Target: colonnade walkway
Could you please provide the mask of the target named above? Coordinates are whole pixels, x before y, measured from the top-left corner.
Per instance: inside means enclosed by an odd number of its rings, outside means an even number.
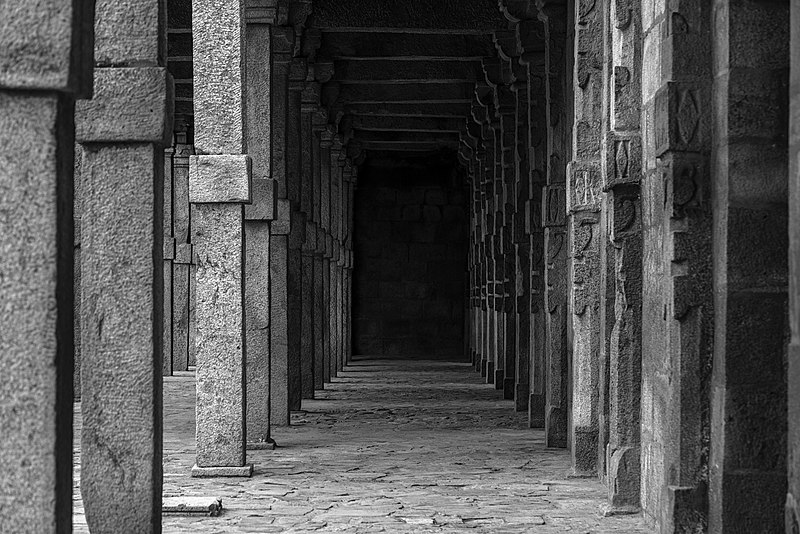
[[[304,411],[292,413],[292,426],[274,429],[278,448],[273,451],[248,451],[248,461],[255,465],[253,478],[191,479],[190,471],[195,459],[195,391],[192,371],[164,378],[164,496],[220,496],[225,511],[218,517],[164,516],[163,532],[211,533],[224,532],[342,532],[365,533],[484,532],[493,534],[531,532],[650,533],[639,516],[601,516],[606,490],[597,479],[569,479],[570,456],[565,449],[545,449],[543,431],[528,428],[526,414],[515,413],[494,387],[484,383],[469,364],[416,360],[356,360],[313,400],[304,401]],[[75,440],[75,533],[88,532],[78,489],[80,442]],[[76,404],[76,426],[80,425],[80,410]]]

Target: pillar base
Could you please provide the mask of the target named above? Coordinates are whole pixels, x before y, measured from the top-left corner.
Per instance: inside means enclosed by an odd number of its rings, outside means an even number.
[[[503,380],[503,394],[505,400],[514,400],[515,397],[516,381],[514,377],[505,377]]]
[[[497,369],[494,371],[493,382],[496,390],[503,390],[504,373],[504,369]]]
[[[270,438],[265,441],[251,442],[247,442],[246,446],[246,450],[274,450],[276,447],[276,442]]]
[[[223,509],[222,498],[196,497],[174,497],[172,498],[164,498],[162,504],[162,514],[185,516],[207,516],[214,517],[219,516]]]
[[[538,429],[545,428],[545,420],[546,400],[545,395],[539,394],[531,394],[529,397],[529,427]]]
[[[618,506],[606,504],[601,507],[601,515],[604,517],[608,517],[620,515],[633,515],[638,513],[642,510],[637,506]]]
[[[195,464],[192,468],[191,475],[194,478],[236,477],[251,477],[253,473],[253,464],[248,464],[238,467],[200,467]]]
[[[529,402],[529,386],[526,384],[516,384],[515,405],[515,411],[520,412],[524,412],[528,410]]]

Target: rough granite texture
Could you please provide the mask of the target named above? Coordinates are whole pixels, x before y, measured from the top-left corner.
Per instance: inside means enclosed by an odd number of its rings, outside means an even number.
[[[0,415],[4,436],[0,443],[0,492],[4,513],[0,513],[0,532],[57,532],[57,525],[68,524],[72,506],[67,483],[71,475],[71,455],[72,427],[64,421],[72,416],[73,257],[72,212],[72,177],[73,146],[71,105],[55,96],[0,92],[0,222],[3,238],[0,242],[0,287],[4,302],[0,312],[0,358],[5,376],[0,389],[3,406]]]
[[[245,269],[245,308],[247,399],[247,443],[267,442],[270,432],[270,318],[270,224],[264,221],[245,221],[245,246],[246,250]]]
[[[243,154],[246,150],[245,127],[245,100],[244,73],[245,59],[242,54],[244,42],[244,1],[194,0],[192,4],[192,20],[193,44],[195,144],[198,154]]]
[[[245,155],[199,155],[190,157],[189,186],[189,202],[194,204],[201,203],[250,203],[252,199],[252,170],[250,157]]]
[[[239,204],[198,204],[193,207],[193,237],[198,261],[196,277],[197,365],[197,466],[202,467],[239,467],[245,464],[245,328],[243,284],[244,270],[244,247],[243,206]]]
[[[147,142],[171,144],[172,138],[172,110],[174,90],[172,78],[165,67],[153,67],[151,68],[98,68],[94,75],[94,92],[91,100],[79,100],[76,104],[76,113],[83,118],[76,123],[76,140],[81,143],[96,142]]]
[[[163,148],[147,144],[111,145],[84,145],[82,186],[83,204],[82,253],[82,400],[83,420],[82,441],[83,459],[81,489],[86,505],[87,522],[98,532],[116,532],[131,529],[146,532],[154,528],[158,520],[161,495],[161,442],[162,268],[162,192]],[[129,499],[135,499],[139,506],[131,507]]]
[[[118,66],[122,65],[141,66],[146,65],[157,66],[166,64],[166,2],[158,1],[137,2],[109,0],[97,0],[95,10],[95,59],[97,66]]]

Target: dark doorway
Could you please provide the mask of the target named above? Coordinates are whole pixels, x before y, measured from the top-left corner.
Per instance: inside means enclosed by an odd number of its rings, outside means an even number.
[[[360,168],[355,207],[353,314],[354,318],[353,335],[354,353],[359,355],[393,357],[462,360],[466,358],[464,350],[464,303],[468,236],[465,185],[462,172],[454,153],[414,156],[372,155]]]

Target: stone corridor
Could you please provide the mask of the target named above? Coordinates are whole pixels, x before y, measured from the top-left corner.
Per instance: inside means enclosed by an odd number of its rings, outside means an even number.
[[[274,532],[415,533],[437,532],[524,533],[646,533],[640,516],[601,517],[606,491],[597,480],[568,478],[570,458],[565,450],[545,448],[543,432],[528,429],[525,415],[511,411],[502,394],[483,382],[468,364],[420,360],[356,360],[300,412],[292,413],[292,426],[274,432],[279,446],[275,451],[248,451],[248,457],[257,466],[251,479],[199,479],[189,477],[195,456],[194,423],[194,379],[192,371],[165,379],[165,398],[170,400],[165,411],[164,460],[164,496],[222,497],[224,512],[218,517],[163,516],[164,533],[270,533]],[[75,533],[87,532],[78,489],[79,464],[75,462]]]

